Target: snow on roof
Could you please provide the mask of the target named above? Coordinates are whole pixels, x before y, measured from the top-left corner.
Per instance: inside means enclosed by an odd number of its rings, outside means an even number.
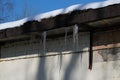
[[[60,14],[70,13],[71,12],[75,10],[79,10],[90,9],[94,9],[104,7],[115,4],[119,4],[120,2],[120,0],[106,0],[108,1],[96,2],[85,4],[79,4],[73,5],[69,7],[62,9],[60,9],[52,11],[45,13],[39,14],[35,16],[26,18],[16,21],[4,23],[0,24],[0,30],[9,28],[18,27],[19,27],[28,21],[30,21],[35,20],[40,22],[41,20],[45,18],[54,17]]]

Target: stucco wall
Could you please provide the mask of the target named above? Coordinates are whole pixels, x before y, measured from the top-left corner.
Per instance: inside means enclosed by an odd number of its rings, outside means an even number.
[[[73,36],[67,36],[67,43],[65,43],[65,38],[63,37],[52,39],[47,39],[46,44],[46,54],[45,52],[44,54],[42,41],[40,41],[38,40],[33,43],[30,44],[27,42],[10,43],[3,46],[2,45],[1,52],[2,62],[0,62],[0,80],[120,80],[120,61],[119,59],[120,49],[119,47],[113,48],[105,48],[100,46],[94,46],[95,49],[93,55],[93,66],[92,70],[90,70],[88,69],[89,57],[88,49],[89,45],[89,33],[80,33],[79,35],[78,46],[79,46],[77,50],[74,50],[73,45]],[[100,33],[96,33],[99,35],[100,35]],[[105,33],[108,34],[108,32]]]

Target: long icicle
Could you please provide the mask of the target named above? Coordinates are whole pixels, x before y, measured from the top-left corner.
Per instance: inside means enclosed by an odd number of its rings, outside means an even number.
[[[67,42],[68,30],[69,29],[65,28],[65,51],[67,48]]]
[[[73,30],[73,48],[76,52],[78,49],[78,26],[76,25],[74,25]]]

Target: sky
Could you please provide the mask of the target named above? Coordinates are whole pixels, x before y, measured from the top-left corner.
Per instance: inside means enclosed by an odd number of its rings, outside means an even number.
[[[0,9],[0,23],[8,22],[13,21],[14,21],[27,17],[35,15],[42,13],[47,12],[58,9],[63,8],[65,8],[75,4],[86,4],[92,2],[105,1],[103,0],[1,0],[2,2],[1,4],[0,2],[0,7],[3,7],[1,8]]]

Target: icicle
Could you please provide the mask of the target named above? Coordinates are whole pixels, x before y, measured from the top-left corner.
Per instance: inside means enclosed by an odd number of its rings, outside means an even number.
[[[45,55],[46,52],[46,32],[43,32],[42,37],[43,35],[43,51]]]
[[[76,52],[78,49],[78,26],[76,24],[73,28],[73,48]]]
[[[74,25],[73,30],[73,49],[76,51],[78,51],[78,32],[79,30],[77,25]],[[80,55],[81,65],[81,69],[82,67],[82,52]]]
[[[69,29],[65,28],[65,51],[67,48],[67,40],[68,30]]]

